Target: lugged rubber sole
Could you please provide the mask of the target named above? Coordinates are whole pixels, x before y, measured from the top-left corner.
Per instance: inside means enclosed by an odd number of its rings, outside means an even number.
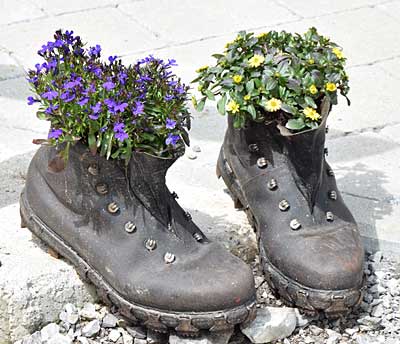
[[[323,313],[329,318],[337,318],[349,313],[362,302],[364,287],[341,290],[323,290],[310,288],[299,283],[284,274],[270,262],[266,254],[260,241],[260,235],[258,227],[253,214],[248,206],[244,207],[245,201],[235,174],[227,163],[222,148],[216,166],[216,174],[219,179],[221,176],[227,187],[234,202],[235,208],[245,211],[249,221],[256,233],[260,251],[261,262],[266,280],[273,292],[280,296],[286,305],[301,308],[306,314],[313,315],[317,315]]]
[[[143,325],[152,330],[163,333],[174,330],[180,335],[187,336],[195,336],[199,334],[201,330],[208,330],[212,332],[225,331],[229,331],[236,325],[252,321],[255,317],[255,310],[256,301],[252,300],[246,304],[230,309],[212,312],[196,312],[190,313],[165,311],[136,304],[124,298],[93,268],[82,258],[60,237],[45,224],[42,220],[37,217],[29,206],[23,191],[20,201],[21,227],[27,227],[32,233],[43,241],[51,250],[53,256],[61,255],[74,266],[83,280],[90,282],[94,285],[99,296],[104,303],[116,306],[121,314],[133,323]]]

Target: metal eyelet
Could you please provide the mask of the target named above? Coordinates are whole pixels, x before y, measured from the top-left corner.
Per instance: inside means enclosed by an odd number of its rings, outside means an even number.
[[[176,258],[174,254],[169,252],[166,252],[164,256],[164,260],[166,264],[170,264],[174,262]]]
[[[329,212],[326,212],[326,220],[330,222],[334,221],[334,215],[331,211],[327,211]]]
[[[337,199],[337,195],[336,191],[332,190],[328,192],[328,196],[331,200],[335,200]]]
[[[276,180],[272,178],[268,183],[267,186],[269,190],[276,190],[278,187],[278,185]]]
[[[257,144],[249,144],[248,148],[249,152],[254,153],[258,152],[259,150],[259,148]]]
[[[191,221],[192,219],[192,217],[190,213],[189,212],[185,212],[185,216],[188,221]]]
[[[108,187],[106,183],[98,183],[96,186],[96,190],[100,195],[104,195],[108,193]]]
[[[129,221],[125,224],[124,228],[125,226],[125,231],[128,233],[132,233],[136,231],[136,226],[133,222]]]
[[[332,169],[328,168],[327,171],[327,175],[331,177],[334,176],[334,171]]]
[[[91,175],[96,176],[98,175],[98,168],[97,164],[93,163],[94,164],[90,164],[88,167],[88,171]]]
[[[203,240],[203,236],[202,235],[198,233],[194,233],[193,236],[193,237],[196,241],[201,242]]]
[[[324,155],[327,156],[328,156],[328,148],[325,147],[324,150]]]
[[[152,251],[155,249],[156,249],[157,245],[156,241],[153,239],[150,238],[145,241],[145,246],[147,250]]]
[[[119,207],[116,202],[112,202],[108,204],[107,209],[109,213],[114,214],[118,212],[119,211]]]
[[[329,131],[329,126],[326,126],[325,129],[325,130],[326,135]]]
[[[292,219],[290,222],[290,226],[292,230],[298,230],[302,227],[301,226],[300,222],[296,219]]]
[[[290,205],[288,201],[286,200],[281,200],[279,203],[279,209],[282,211],[287,211],[290,207]]]
[[[268,163],[267,159],[264,157],[260,157],[257,161],[257,165],[259,168],[263,168],[267,167]]]
[[[175,191],[171,193],[171,195],[174,199],[178,199],[179,197]]]

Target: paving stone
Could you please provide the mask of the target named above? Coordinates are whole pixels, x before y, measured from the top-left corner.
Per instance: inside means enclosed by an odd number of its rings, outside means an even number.
[[[19,77],[24,76],[24,72],[23,70],[10,55],[8,52],[4,51],[3,52],[0,47],[0,81],[7,79]]]
[[[121,10],[133,16],[142,24],[149,27],[161,37],[173,42],[184,42],[227,33],[232,33],[243,29],[258,28],[266,25],[266,17],[269,26],[281,22],[286,22],[299,19],[289,11],[271,1],[265,1],[249,0],[245,2],[239,0],[223,1],[204,0],[200,2],[198,1],[179,0],[157,1],[152,0],[123,4],[120,6]]]
[[[35,4],[42,9],[47,13],[54,15],[69,13],[73,12],[106,7],[111,8],[116,6],[121,1],[113,0],[85,0],[87,1],[73,0],[68,1],[60,0],[35,0]]]
[[[7,25],[18,22],[31,20],[37,18],[44,17],[45,13],[39,8],[41,7],[36,6],[34,2],[27,0],[19,0],[17,4],[14,0],[2,0],[0,3],[0,25]]]

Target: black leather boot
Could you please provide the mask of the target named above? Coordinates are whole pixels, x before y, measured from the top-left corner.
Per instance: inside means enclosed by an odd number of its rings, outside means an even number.
[[[221,331],[231,329],[234,325],[250,320],[254,314],[255,292],[252,272],[240,259],[230,254],[217,244],[209,241],[175,200],[176,194],[170,193],[165,183],[165,173],[176,159],[162,159],[142,153],[134,153],[127,168],[124,163],[91,155],[86,147],[79,143],[72,147],[66,168],[58,173],[48,167],[59,152],[53,147],[41,147],[30,164],[25,188],[21,196],[21,212],[23,225],[28,227],[32,232],[75,266],[80,274],[95,285],[103,301],[117,306],[122,314],[134,322],[140,323],[156,331],[164,332],[171,328],[183,335],[196,335],[200,330]]]
[[[325,104],[325,109],[320,110],[325,115],[321,124],[318,128],[293,135],[275,123],[257,123],[250,120],[244,129],[234,129],[231,115],[228,119],[228,127],[217,165],[217,175],[222,176],[233,197],[236,207],[244,209],[258,236],[261,260],[266,279],[273,290],[277,292],[288,304],[298,306],[310,314],[325,310],[326,315],[334,317],[348,311],[360,302],[362,298],[364,252],[358,228],[352,215],[344,203],[336,184],[334,174],[324,157],[326,151],[324,147],[327,115],[329,111],[329,104]]]

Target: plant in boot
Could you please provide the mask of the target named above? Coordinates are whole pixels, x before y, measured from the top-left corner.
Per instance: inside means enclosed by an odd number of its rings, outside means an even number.
[[[257,121],[274,120],[288,129],[298,132],[317,127],[322,119],[319,108],[323,98],[328,97],[332,104],[337,104],[337,92],[347,98],[348,89],[348,78],[344,68],[345,58],[341,49],[333,42],[317,33],[316,28],[311,28],[303,35],[272,31],[256,36],[252,33],[240,32],[234,41],[227,44],[224,54],[217,54],[213,55],[217,60],[216,65],[210,67],[206,66],[197,70],[199,76],[193,81],[199,83],[198,89],[203,96],[197,100],[192,98],[197,110],[201,111],[207,99],[212,100],[219,99],[217,105],[218,111],[222,114],[228,113],[234,116],[234,124],[236,128],[243,127],[248,118]]]
[[[200,110],[206,101],[220,95],[217,107],[220,113],[229,113],[228,126],[217,164],[217,175],[222,178],[230,190],[236,206],[245,210],[251,223],[256,229],[264,273],[269,284],[288,304],[297,306],[310,313],[325,312],[326,316],[334,317],[346,313],[359,303],[362,298],[364,252],[357,225],[351,213],[344,203],[336,184],[334,173],[325,159],[326,152],[325,144],[326,122],[332,103],[336,104],[336,92],[346,95],[348,89],[347,78],[343,68],[344,58],[340,49],[326,38],[318,35],[315,29],[311,29],[303,36],[284,33],[270,32],[256,37],[252,34],[240,33],[234,42],[228,44],[226,54],[217,56],[217,66],[200,69],[199,89],[207,97],[195,102]]]
[[[125,317],[160,333],[173,329],[182,335],[196,335],[202,330],[225,331],[254,317],[255,291],[252,272],[247,265],[215,243],[210,242],[176,201],[177,195],[169,191],[165,182],[166,171],[177,159],[183,145],[184,127],[188,119],[185,101],[187,88],[169,71],[175,60],[165,62],[150,56],[131,66],[125,66],[112,55],[107,63],[100,62],[100,47],[96,46],[85,50],[79,38],[72,36],[72,32],[57,31],[54,42],[48,42],[39,52],[48,60],[29,73],[30,81],[38,94],[29,102],[41,102],[39,116],[50,120],[52,128],[45,143],[37,152],[30,163],[25,186],[20,199],[22,224],[73,264],[81,276],[93,283],[104,302],[114,304]],[[62,168],[54,168],[54,160],[68,147],[68,163]]]
[[[55,41],[42,46],[38,53],[46,62],[36,64],[35,69],[28,71],[29,81],[36,96],[28,98],[28,104],[39,103],[38,118],[50,121],[51,127],[47,140],[37,140],[38,143],[56,145],[66,143],[63,155],[66,159],[71,143],[79,141],[90,147],[91,151],[107,158],[122,158],[128,162],[133,150],[146,152],[150,154],[165,157],[172,157],[179,148],[183,148],[182,137],[188,142],[185,126],[189,126],[190,117],[186,105],[188,87],[181,82],[170,69],[177,64],[175,60],[166,61],[149,56],[132,65],[126,66],[115,56],[110,56],[106,63],[101,61],[101,47],[97,45],[85,49],[79,36],[74,37],[72,31],[57,31],[54,36]]]

